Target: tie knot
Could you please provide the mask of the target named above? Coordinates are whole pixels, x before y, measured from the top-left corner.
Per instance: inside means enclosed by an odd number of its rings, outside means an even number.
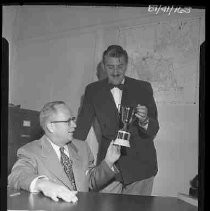
[[[109,84],[110,89],[117,88],[121,90],[123,90],[124,86],[124,84],[120,84],[116,85],[112,84]]]

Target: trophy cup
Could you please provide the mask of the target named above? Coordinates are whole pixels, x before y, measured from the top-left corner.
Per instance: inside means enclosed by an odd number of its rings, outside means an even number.
[[[120,120],[121,120],[123,124],[123,128],[118,131],[117,137],[115,141],[114,140],[114,144],[127,147],[130,147],[130,142],[129,142],[131,134],[127,131],[128,129],[129,124],[132,122],[135,111],[133,107],[129,107],[121,105],[119,105],[119,109],[120,113],[119,112]]]

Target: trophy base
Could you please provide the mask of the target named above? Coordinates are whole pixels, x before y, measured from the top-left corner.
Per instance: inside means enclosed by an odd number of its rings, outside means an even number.
[[[114,142],[115,145],[125,146],[126,147],[130,147],[130,144],[128,140],[121,139],[117,138]]]

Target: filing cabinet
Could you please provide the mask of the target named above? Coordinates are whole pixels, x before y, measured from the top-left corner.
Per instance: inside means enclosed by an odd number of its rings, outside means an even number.
[[[19,107],[9,107],[8,112],[8,164],[8,172],[9,174],[13,165],[17,159],[17,149],[23,145],[29,142],[40,138],[44,133],[39,123],[39,112],[34,110],[23,109]]]

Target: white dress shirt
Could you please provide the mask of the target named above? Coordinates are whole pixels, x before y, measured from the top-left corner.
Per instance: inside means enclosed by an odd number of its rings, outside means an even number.
[[[122,94],[122,90],[118,89],[120,88],[115,87],[111,89],[111,92],[113,96],[116,106],[118,110],[119,113],[119,105],[121,104]],[[120,83],[123,84],[124,84],[125,79],[122,79],[124,80]]]
[[[61,158],[60,147],[52,142],[52,141],[48,139],[56,153],[58,157],[59,161],[60,161]],[[66,144],[64,147],[64,152],[69,158],[69,152],[68,147]]]

